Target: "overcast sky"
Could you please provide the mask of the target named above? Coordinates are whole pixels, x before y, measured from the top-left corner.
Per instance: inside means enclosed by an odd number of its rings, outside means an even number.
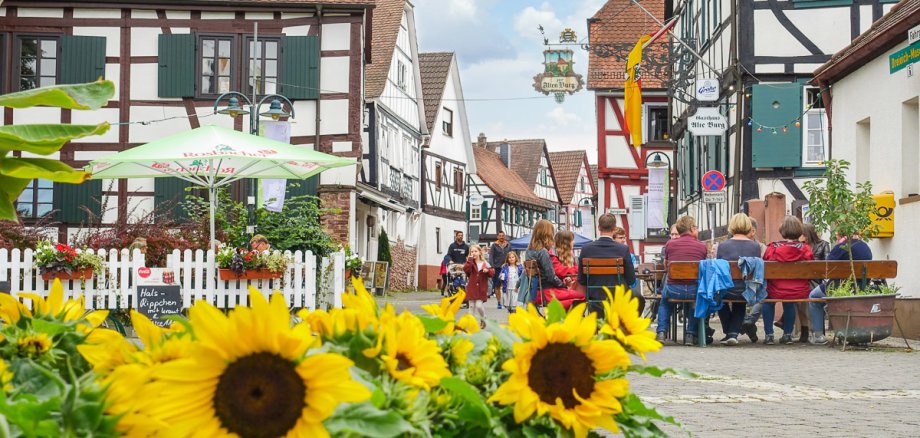
[[[586,20],[604,4],[604,0],[566,0],[540,1],[508,0],[413,0],[420,51],[452,51],[458,55],[461,79],[473,139],[482,131],[491,140],[526,138],[545,138],[550,151],[586,149],[591,163],[597,163],[594,94],[584,90],[566,98],[564,103],[556,104],[551,94],[545,97],[533,89],[533,77],[543,71],[543,41],[537,26],[542,25],[550,42],[557,42],[560,31],[568,27],[575,31],[579,40],[587,41]],[[575,71],[587,79],[587,54],[579,47],[572,47],[575,52]],[[476,101],[470,99],[496,99],[487,101]]]

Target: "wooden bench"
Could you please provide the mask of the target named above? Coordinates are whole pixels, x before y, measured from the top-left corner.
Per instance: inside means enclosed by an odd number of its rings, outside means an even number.
[[[764,262],[764,277],[765,281],[784,279],[825,280],[842,280],[850,278],[854,267],[858,281],[865,282],[872,279],[891,279],[897,277],[897,261],[887,260],[866,261],[844,261],[834,261]],[[698,280],[699,262],[683,262],[676,261],[668,264],[667,269],[669,280]],[[774,299],[766,299],[763,303],[799,303],[824,302],[824,299],[792,299],[788,300]],[[705,347],[705,319],[701,318],[699,323],[700,327],[698,334],[700,347]],[[731,273],[733,280],[744,280],[736,263],[730,261]],[[676,326],[677,312],[673,312],[671,330],[672,338],[676,339]],[[693,304],[695,300],[667,300],[672,303]],[[736,302],[744,302],[739,300],[723,300],[727,303]],[[686,326],[687,319],[683,322]]]
[[[624,262],[622,258],[583,258],[580,267],[581,271],[586,277],[587,283],[584,288],[585,299],[587,303],[588,311],[599,311],[602,315],[603,307],[602,303],[607,299],[602,289],[606,286],[610,288],[611,284],[597,284],[597,282],[592,280],[591,276],[608,276],[612,275],[617,276],[619,285],[623,283],[624,267]],[[591,299],[591,290],[600,291],[600,299]]]

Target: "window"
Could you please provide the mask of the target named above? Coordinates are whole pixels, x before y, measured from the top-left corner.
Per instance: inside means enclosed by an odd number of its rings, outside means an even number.
[[[803,166],[820,166],[823,161],[827,160],[827,149],[828,137],[826,113],[824,109],[824,103],[818,88],[809,87],[805,89],[805,99],[806,111],[802,117],[803,149]]]
[[[442,164],[440,161],[435,163],[435,174],[436,190],[439,191],[441,190],[443,182],[443,173]]]
[[[36,179],[31,181],[21,193],[17,200],[16,205],[17,210],[23,218],[40,218],[52,212],[53,208],[53,182],[49,180],[40,179]]]
[[[449,136],[453,136],[453,112],[447,108],[443,108],[444,112],[444,117],[442,123],[442,129],[444,133]]]
[[[471,210],[470,217],[471,220],[481,220],[481,207],[479,206],[471,206]]]
[[[232,66],[233,38],[229,36],[207,36],[200,39],[199,53],[201,53],[200,85],[199,94],[205,95],[210,94],[218,94],[231,91],[232,77]]]
[[[581,192],[585,192],[586,190],[586,178],[582,176],[580,177],[579,178],[579,187]]]
[[[257,45],[255,41],[248,40],[247,51],[248,55],[246,65],[245,80],[247,95],[251,95],[253,90],[253,83],[256,83],[256,90],[257,94],[273,94],[277,92],[279,79],[279,63],[280,43],[278,39],[264,39],[260,38]]]
[[[401,60],[397,60],[397,86],[402,89],[405,90],[407,86],[407,66]]]
[[[390,169],[390,178],[389,185],[392,190],[399,192],[401,187],[401,174],[396,168],[391,166]]]
[[[465,190],[464,183],[464,173],[462,169],[456,166],[454,169],[453,179],[454,193],[462,196]]]
[[[442,253],[441,240],[441,232],[440,228],[436,227],[435,229],[436,247],[436,251],[437,255]]]
[[[668,110],[666,106],[648,106],[647,131],[647,135],[648,141],[664,140],[668,140]]]
[[[49,36],[28,36],[18,38],[18,55],[20,63],[19,76],[19,90],[25,90],[57,84],[59,49],[59,42],[57,37]]]

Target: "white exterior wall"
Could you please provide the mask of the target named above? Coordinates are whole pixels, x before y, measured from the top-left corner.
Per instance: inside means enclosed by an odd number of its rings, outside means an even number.
[[[587,237],[596,238],[595,233],[595,223],[596,215],[592,215],[592,207],[584,205],[582,201],[586,198],[591,199],[594,194],[590,183],[589,170],[585,165],[582,165],[576,182],[574,195],[567,205],[569,213],[566,219],[566,223],[572,223],[574,226],[573,217],[573,212],[580,211],[582,220],[582,227],[572,226],[571,229],[575,232],[583,235]],[[583,178],[585,182],[585,189],[582,191],[580,182]]]
[[[539,197],[555,204],[559,203],[558,195],[555,189],[555,182],[553,176],[550,171],[547,157],[545,147],[540,160],[540,170],[538,171],[536,183],[534,187],[534,193]],[[543,185],[541,178],[541,174],[545,172],[547,176],[546,185]]]
[[[892,238],[873,239],[869,243],[875,259],[899,261],[898,277],[893,281],[901,287],[902,296],[920,297],[920,272],[913,261],[920,243],[920,202],[899,203],[911,194],[920,193],[920,176],[918,158],[920,154],[918,103],[920,99],[920,76],[908,77],[905,69],[890,75],[888,61],[890,54],[907,46],[906,40],[887,52],[868,62],[857,70],[833,84],[832,133],[832,158],[851,161],[850,182],[870,180],[875,194],[885,191],[894,191],[896,203],[894,214],[895,232]],[[866,131],[868,131],[868,144],[864,143]]]
[[[418,242],[418,264],[421,266],[440,266],[442,260],[446,253],[447,247],[454,241],[454,231],[463,231],[466,236],[466,222],[449,219],[429,214],[423,214],[420,223],[421,235]],[[440,233],[436,232],[440,228]]]

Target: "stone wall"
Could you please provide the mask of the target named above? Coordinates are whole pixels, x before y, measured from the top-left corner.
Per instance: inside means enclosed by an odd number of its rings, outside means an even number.
[[[322,226],[330,236],[337,242],[342,245],[349,243],[349,237],[350,201],[351,197],[350,190],[342,189],[325,189],[321,187],[319,190],[319,196],[324,208],[339,209],[342,212],[324,214],[321,218]]]
[[[416,277],[416,247],[406,246],[403,240],[399,240],[395,243],[391,242],[390,252],[393,260],[390,268],[388,289],[393,291],[414,289],[414,281]]]

